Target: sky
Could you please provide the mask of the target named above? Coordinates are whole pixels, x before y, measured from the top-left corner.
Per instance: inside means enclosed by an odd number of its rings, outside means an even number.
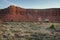
[[[29,9],[29,8],[33,9],[31,8],[35,9],[39,9],[52,8],[60,8],[60,0],[0,0],[0,9],[6,8],[7,7],[11,5],[19,6],[20,7]]]

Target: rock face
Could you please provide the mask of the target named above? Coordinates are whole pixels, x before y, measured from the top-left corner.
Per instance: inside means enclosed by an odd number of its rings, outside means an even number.
[[[56,22],[60,22],[60,8],[56,8],[44,9],[26,9],[22,8],[12,5],[10,6],[9,7],[4,9],[0,9],[0,20],[3,21],[43,21]]]

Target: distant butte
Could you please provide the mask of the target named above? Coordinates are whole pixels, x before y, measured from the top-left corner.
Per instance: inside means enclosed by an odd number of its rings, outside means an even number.
[[[17,7],[17,6],[12,5],[10,6],[9,7],[4,9],[0,9],[0,21],[17,21],[15,22],[24,21],[34,21],[32,22],[39,21],[43,21],[56,22],[60,22],[60,8],[56,8],[44,9],[25,9],[21,7]]]

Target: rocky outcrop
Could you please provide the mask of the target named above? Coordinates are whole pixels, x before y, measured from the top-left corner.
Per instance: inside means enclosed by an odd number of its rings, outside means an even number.
[[[56,8],[46,9],[26,9],[12,5],[7,8],[3,9],[0,10],[0,20],[5,21],[43,21],[56,22],[60,22],[60,8]]]

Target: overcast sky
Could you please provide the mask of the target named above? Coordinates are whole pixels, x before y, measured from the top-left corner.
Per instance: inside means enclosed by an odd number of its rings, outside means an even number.
[[[60,0],[0,0],[0,8],[5,8],[9,6],[10,5],[14,5],[19,6],[25,8],[33,8],[38,9],[51,8],[60,8]]]

